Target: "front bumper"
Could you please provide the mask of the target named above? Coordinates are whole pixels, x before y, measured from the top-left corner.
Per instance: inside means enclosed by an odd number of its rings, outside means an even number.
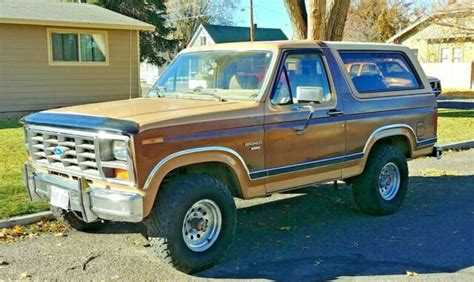
[[[82,219],[86,222],[92,222],[101,219],[114,221],[133,222],[139,222],[143,220],[143,198],[140,194],[107,189],[96,187],[88,184],[85,178],[81,178],[74,180],[37,171],[28,163],[24,165],[24,180],[27,192],[31,201],[35,201],[39,199],[50,199],[51,195],[51,185],[66,190],[69,194],[69,209],[81,213]]]

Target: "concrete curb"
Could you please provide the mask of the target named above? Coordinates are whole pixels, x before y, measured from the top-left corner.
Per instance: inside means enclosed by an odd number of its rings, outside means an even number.
[[[473,109],[474,107],[474,102],[471,98],[470,100],[462,101],[464,100],[438,100],[438,108],[457,109]]]
[[[46,211],[44,212],[40,212],[38,213],[21,216],[13,217],[9,219],[4,220],[0,220],[0,228],[6,228],[18,225],[25,225],[36,222],[42,219],[49,219],[53,218],[52,212],[50,211]]]
[[[454,143],[452,143],[444,145],[440,145],[442,151],[453,150],[465,150],[469,149],[474,148],[474,140],[469,140],[471,141],[466,141]]]

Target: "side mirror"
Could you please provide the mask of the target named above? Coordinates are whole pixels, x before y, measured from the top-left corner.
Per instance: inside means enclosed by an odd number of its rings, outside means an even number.
[[[311,102],[321,104],[323,103],[323,89],[324,88],[320,87],[299,86],[296,89],[296,99],[300,102]]]

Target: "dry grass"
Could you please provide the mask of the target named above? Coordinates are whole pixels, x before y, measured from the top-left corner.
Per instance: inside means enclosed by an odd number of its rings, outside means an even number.
[[[442,92],[441,97],[447,97],[463,99],[474,99],[474,91],[470,90],[450,89],[443,89]]]
[[[429,177],[434,177],[453,176],[457,176],[462,175],[462,173],[458,171],[454,170],[443,170],[437,169],[430,168],[426,169],[422,169],[420,172],[422,176]]]

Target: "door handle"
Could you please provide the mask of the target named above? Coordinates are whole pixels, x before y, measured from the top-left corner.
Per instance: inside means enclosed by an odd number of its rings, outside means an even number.
[[[343,111],[336,109],[332,109],[330,110],[326,113],[330,116],[335,116],[342,115],[343,113]]]

